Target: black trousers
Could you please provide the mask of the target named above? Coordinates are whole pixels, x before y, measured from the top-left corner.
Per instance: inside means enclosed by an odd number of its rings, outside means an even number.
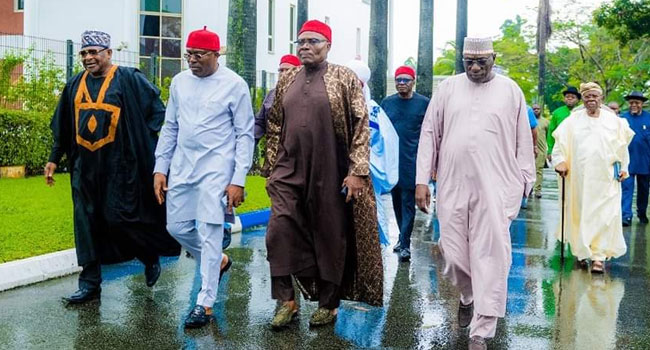
[[[333,283],[317,279],[316,282],[319,288],[319,306],[330,310],[337,309],[340,305],[339,286]],[[273,277],[272,275],[272,298],[281,301],[291,301],[295,299],[295,294],[291,276],[281,276]],[[307,280],[308,278],[297,277],[302,281],[303,279]],[[305,281],[305,283],[309,283],[311,281]]]
[[[87,289],[91,290],[95,289],[99,289],[102,281],[101,274],[101,264],[98,260],[93,262],[83,265],[78,281],[78,285],[80,289]],[[159,261],[159,256],[156,254],[148,250],[143,250],[138,253],[137,259],[142,262],[146,266],[151,266]]]
[[[416,210],[415,209],[415,189],[407,189],[396,187],[391,191],[393,207],[400,233],[399,237],[400,243],[402,249],[410,249],[411,240],[411,236],[413,229]]]

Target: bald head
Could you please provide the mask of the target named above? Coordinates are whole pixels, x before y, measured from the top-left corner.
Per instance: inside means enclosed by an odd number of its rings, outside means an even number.
[[[618,103],[614,101],[612,101],[607,104],[607,105],[610,109],[614,111],[617,116],[620,114],[620,107]]]

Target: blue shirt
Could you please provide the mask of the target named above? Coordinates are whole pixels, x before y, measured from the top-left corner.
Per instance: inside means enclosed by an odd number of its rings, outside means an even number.
[[[415,189],[416,160],[421,127],[429,102],[428,98],[420,94],[414,93],[412,98],[408,99],[404,99],[395,94],[387,97],[382,101],[381,106],[387,114],[395,129],[399,138],[399,179],[396,186],[405,189]]]
[[[538,123],[535,115],[533,109],[529,106],[527,107],[528,113],[529,121],[531,128],[531,129],[535,129],[537,127]]]
[[[644,111],[639,115],[632,115],[629,111],[622,114],[621,117],[626,119],[630,127],[635,133],[635,134],[629,146],[629,153],[630,157],[629,172],[631,174],[640,174],[645,175],[650,174],[650,112]]]

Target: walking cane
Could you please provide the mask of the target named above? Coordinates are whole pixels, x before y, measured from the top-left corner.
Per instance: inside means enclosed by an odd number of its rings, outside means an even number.
[[[564,265],[564,208],[564,201],[565,199],[564,194],[566,190],[565,191],[564,181],[565,179],[563,175],[562,177],[562,226],[561,230],[562,234],[562,246],[560,249],[560,263],[563,267]]]

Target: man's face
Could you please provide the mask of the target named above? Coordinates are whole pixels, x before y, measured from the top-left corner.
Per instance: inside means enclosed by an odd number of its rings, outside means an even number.
[[[397,92],[401,95],[407,95],[411,93],[413,89],[415,81],[410,75],[406,74],[399,74],[395,79],[396,88]]]
[[[204,77],[208,76],[212,74],[216,71],[219,54],[217,52],[199,49],[187,48],[186,52],[184,56],[187,61],[189,65],[190,69],[195,76],[200,77]]]
[[[300,34],[298,38],[298,55],[303,65],[316,65],[326,60],[332,44],[321,34],[314,32],[307,31]]]
[[[570,108],[572,108],[576,106],[579,101],[578,96],[574,94],[570,93],[566,93],[564,96],[564,101],[566,105]]]
[[[283,63],[279,65],[278,72],[281,77],[287,70],[296,67],[288,63]]]
[[[608,107],[614,111],[616,115],[619,115],[620,113],[620,107],[618,103],[614,102],[610,102],[608,105]]]
[[[591,112],[595,111],[600,108],[601,100],[603,95],[595,91],[587,91],[583,96],[584,104],[586,109]]]
[[[532,107],[534,113],[536,117],[539,117],[541,113],[541,109],[539,105],[535,104]]]
[[[111,65],[112,50],[108,49],[98,46],[89,46],[80,50],[79,54],[82,61],[83,66],[89,73],[93,75],[97,75],[102,73]]]
[[[635,99],[631,99],[629,100],[628,101],[629,105],[629,109],[631,113],[637,115],[642,113],[643,101]]]
[[[496,56],[495,54],[484,54],[480,55],[468,54],[463,54],[463,61],[464,67],[468,77],[472,82],[477,83],[483,83],[488,81],[491,75],[492,68],[493,68]]]

